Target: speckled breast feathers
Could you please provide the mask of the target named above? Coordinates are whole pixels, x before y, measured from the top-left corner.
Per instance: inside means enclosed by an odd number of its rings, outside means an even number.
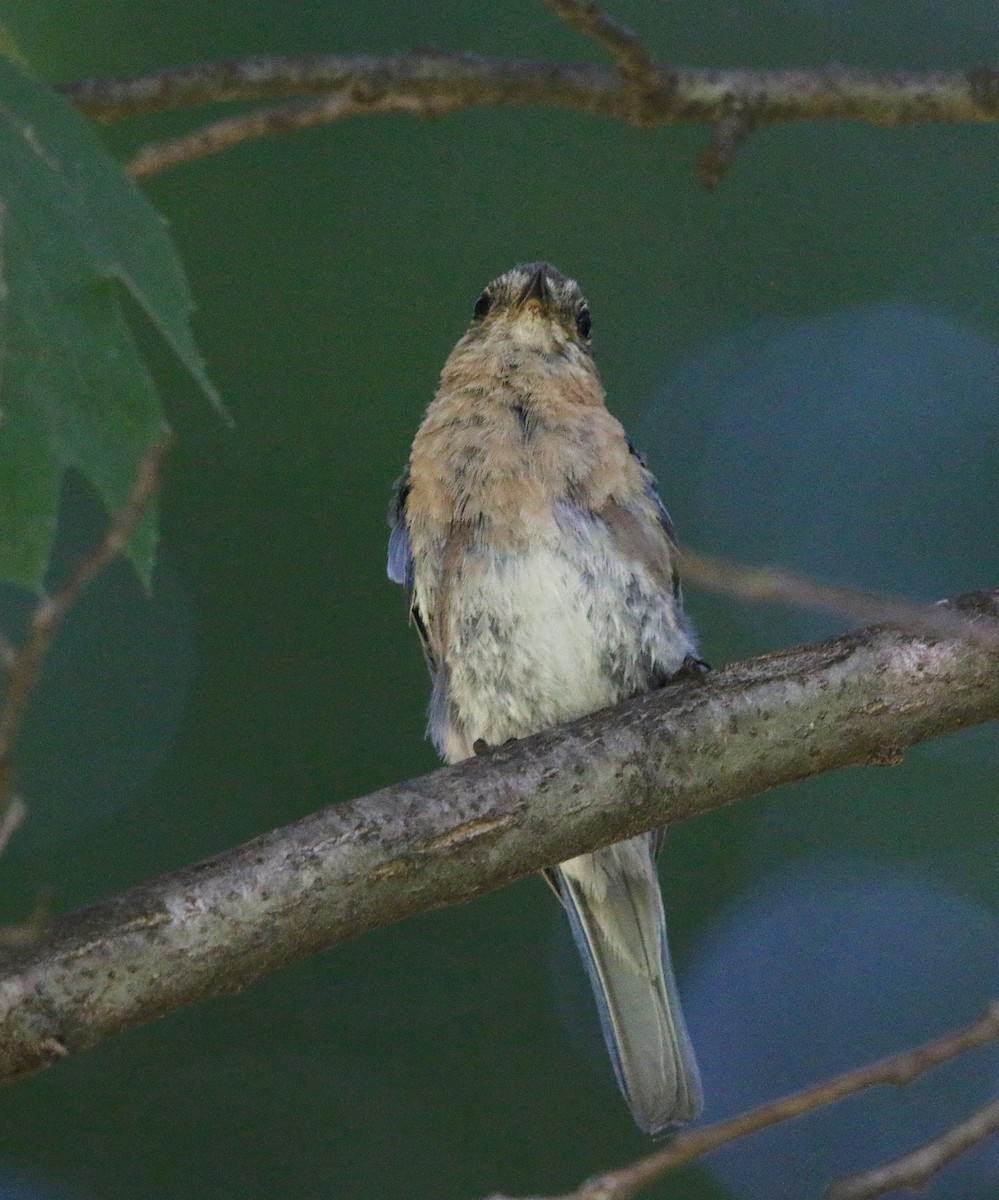
[[[480,299],[472,324],[444,365],[439,389],[416,435],[407,471],[400,483],[396,514],[394,576],[411,588],[413,615],[421,632],[435,685],[429,732],[450,761],[467,756],[478,738],[493,745],[600,708],[675,674],[694,647],[679,605],[671,528],[650,474],[604,403],[604,392],[590,351],[588,307],[577,286],[544,264],[530,264],[495,280]]]

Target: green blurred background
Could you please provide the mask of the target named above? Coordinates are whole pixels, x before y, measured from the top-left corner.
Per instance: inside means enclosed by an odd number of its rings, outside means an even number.
[[[1,863],[5,920],[19,920],[46,888],[60,911],[216,851],[314,809],[433,768],[422,734],[427,681],[401,596],[384,578],[386,502],[438,373],[483,284],[516,261],[545,257],[583,282],[594,314],[595,346],[614,409],[648,453],[685,541],[701,549],[929,600],[999,580],[997,531],[999,326],[996,128],[785,126],[753,135],[718,192],[707,195],[693,178],[700,128],[640,133],[581,115],[501,109],[428,122],[384,116],[247,146],[150,181],[147,192],[170,223],[198,301],[197,336],[237,425],[227,431],[148,337],[178,438],[164,497],[162,561],[151,600],[119,565],[94,586],[62,633],[25,737],[23,785],[31,816]],[[409,921],[127,1036],[5,1091],[0,1119],[0,1195],[97,1198],[460,1197],[560,1191],[647,1148],[616,1094],[569,936],[544,886],[532,879],[474,904]],[[919,748],[897,770],[839,772],[689,823],[671,833],[662,865],[672,939],[713,1118],[969,1019],[992,992],[998,961],[994,728]],[[247,53],[379,53],[420,46],[492,54],[587,59],[600,55],[535,2],[326,5],[315,0],[7,2],[2,19],[40,73],[53,80],[128,73]],[[971,67],[996,54],[999,15],[973,0],[747,0],[744,4],[623,0],[613,8],[664,59],[708,66]],[[813,1196],[831,1176],[898,1152],[996,1092],[999,1060],[985,1053],[904,1093],[860,1099],[663,1181],[652,1195],[690,1198]],[[808,615],[736,604],[693,592],[688,596],[709,660],[721,663],[837,629]],[[999,1156],[987,1147],[937,1180],[932,1197],[994,1195]],[[96,537],[102,518],[86,488],[67,487],[60,556]],[[106,131],[116,153],[193,125],[203,113],[150,117]],[[1,616],[15,629],[25,598],[3,592]]]

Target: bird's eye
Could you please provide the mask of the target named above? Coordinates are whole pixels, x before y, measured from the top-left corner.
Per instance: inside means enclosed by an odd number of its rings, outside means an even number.
[[[588,308],[583,308],[576,317],[576,326],[578,334],[584,341],[590,338],[592,323],[590,312]]]
[[[473,314],[476,319],[484,318],[490,310],[492,303],[492,298],[487,292],[483,292],[477,300],[473,310]]]

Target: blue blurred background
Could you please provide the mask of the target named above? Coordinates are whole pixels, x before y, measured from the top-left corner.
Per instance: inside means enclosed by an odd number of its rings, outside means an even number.
[[[150,181],[147,192],[171,223],[199,304],[198,336],[237,425],[226,431],[150,340],[179,441],[168,471],[161,567],[150,599],[118,565],[88,592],[57,643],[25,737],[23,785],[31,816],[0,863],[6,921],[21,919],[44,888],[60,911],[196,859],[306,812],[434,767],[421,731],[428,683],[401,597],[384,579],[386,501],[440,367],[484,282],[519,260],[546,257],[584,283],[611,405],[649,455],[685,541],[703,550],[929,600],[999,580],[997,532],[999,325],[995,128],[785,126],[753,135],[718,192],[706,195],[692,172],[702,129],[644,133],[557,111],[477,111],[430,123],[385,116],[253,145]],[[474,904],[408,921],[103,1046],[3,1092],[0,1196],[115,1200],[438,1196],[557,1192],[647,1149],[617,1096],[568,931],[542,883],[532,879]],[[917,749],[896,770],[852,770],[793,786],[673,830],[662,863],[672,939],[714,1119],[972,1018],[993,991],[999,959],[995,729],[985,728]],[[36,68],[51,80],[140,71],[245,53],[386,52],[415,46],[567,59],[599,56],[537,2],[328,5],[315,0],[87,0],[48,5],[9,0],[3,18]],[[747,0],[742,5],[624,0],[613,7],[663,58],[704,66],[974,67],[999,33],[996,11],[971,0]],[[856,1099],[665,1179],[651,1195],[697,1199],[814,1196],[834,1174],[874,1164],[965,1114],[999,1085],[999,1059],[985,1050],[907,1090]],[[690,593],[706,656],[717,664],[835,631],[834,621]],[[992,1195],[999,1175],[996,1151],[987,1146],[934,1182],[933,1200]],[[67,488],[61,556],[94,540],[102,517],[82,484]],[[181,112],[109,129],[117,153],[190,126],[200,115]],[[0,617],[13,630],[24,602],[5,593]]]

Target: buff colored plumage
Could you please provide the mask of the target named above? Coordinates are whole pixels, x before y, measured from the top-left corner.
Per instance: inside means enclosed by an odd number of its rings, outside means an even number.
[[[490,284],[479,299],[471,325],[445,363],[438,392],[417,433],[393,511],[388,574],[407,588],[434,682],[428,731],[449,763],[468,757],[479,739],[493,746],[550,727],[658,686],[699,660],[675,578],[673,532],[652,477],[609,411],[589,345],[590,310],[577,285],[543,262],[516,267]],[[565,907],[596,996],[604,1033],[620,1087],[640,1127],[652,1133],[700,1114],[701,1086],[670,967],[655,856],[660,837],[651,833],[563,863],[545,872]]]

